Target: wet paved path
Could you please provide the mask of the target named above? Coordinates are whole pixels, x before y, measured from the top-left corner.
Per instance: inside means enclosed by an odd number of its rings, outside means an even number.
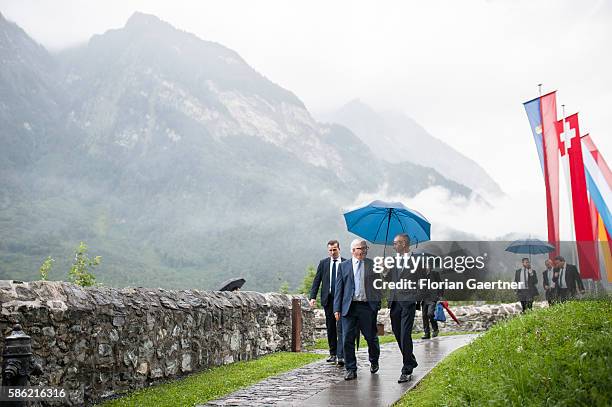
[[[435,338],[430,340],[414,340],[414,352],[419,365],[414,371],[410,382],[399,384],[397,380],[401,372],[401,354],[396,343],[381,344],[380,369],[375,375],[370,373],[366,347],[357,351],[358,367],[358,379],[350,381],[343,381],[344,369],[322,361],[318,361],[292,371],[266,379],[254,385],[230,394],[223,398],[209,402],[206,406],[337,406],[388,406],[395,402],[408,390],[415,386],[433,367],[454,350],[465,345],[474,339],[477,335],[458,335]]]

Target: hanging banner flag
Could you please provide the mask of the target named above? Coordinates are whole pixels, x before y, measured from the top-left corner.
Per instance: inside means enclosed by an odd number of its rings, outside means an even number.
[[[600,252],[602,255],[601,263],[602,263],[605,274],[606,272],[607,282],[612,284],[612,239],[610,239],[610,234],[606,230],[601,217],[599,217],[599,226],[598,226],[600,246]]]
[[[612,190],[612,172],[609,167],[603,156],[599,151],[593,141],[589,134],[586,134],[582,139],[583,144],[593,157],[598,167],[602,173],[608,184]]]
[[[608,233],[612,232],[612,216],[610,209],[612,206],[612,189],[606,180],[604,175],[595,161],[591,153],[586,148],[582,151],[587,186],[590,197],[594,202],[598,212]]]
[[[612,240],[609,239],[610,231],[607,230],[601,215],[600,215],[595,201],[601,194],[597,191],[592,191],[595,195],[590,197],[590,203],[594,234],[599,241],[599,249],[598,253],[600,257],[600,277],[602,271],[605,272],[608,282],[612,283]],[[612,173],[603,156],[598,150],[591,137],[587,134],[581,138],[584,155],[588,149],[598,168],[601,172],[611,190],[612,188]],[[589,178],[588,170],[585,165],[586,178]],[[588,187],[590,193],[595,187]],[[603,199],[600,199],[600,207],[602,204]],[[608,202],[608,210],[610,209]]]
[[[559,253],[559,137],[556,128],[556,124],[557,119],[556,112],[556,92],[552,92],[545,95],[524,103],[524,104],[534,137],[544,176],[546,195],[548,230],[548,242],[556,247],[556,251],[549,254],[551,259]]]
[[[578,114],[576,113],[556,122],[557,129],[560,133],[560,143],[559,147],[562,157],[566,157],[569,164],[571,204],[579,264],[579,269],[581,277],[597,280],[599,276],[597,254],[597,248],[594,237],[587,191],[587,187],[581,140],[579,129]]]
[[[545,174],[544,167],[545,167],[544,154],[544,149],[542,129],[542,121],[540,105],[540,98],[524,103],[524,105],[528,118],[536,146],[537,151],[543,175]]]

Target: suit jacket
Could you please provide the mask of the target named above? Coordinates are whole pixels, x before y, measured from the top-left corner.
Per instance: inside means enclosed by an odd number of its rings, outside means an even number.
[[[545,286],[552,287],[553,283],[554,269],[554,268],[552,269],[553,273],[551,273],[551,278],[549,279],[547,275],[547,270],[545,269],[542,273],[543,282],[543,286]]]
[[[576,292],[576,288],[577,286],[580,290],[584,290],[584,287],[578,271],[576,266],[571,264],[566,263],[566,267],[564,275],[565,277],[565,286],[569,289],[570,293],[575,294]],[[557,287],[559,287],[559,274],[562,268],[554,268],[553,271],[553,282],[557,283]]]
[[[525,289],[517,290],[517,292],[521,293],[528,293],[530,297],[538,294],[537,285],[538,281],[537,277],[537,273],[532,269],[533,272],[527,276],[527,285]],[[524,268],[520,268],[515,271],[515,282],[521,282],[521,274]]]
[[[439,300],[443,295],[444,289],[421,289],[418,294],[421,301],[430,302],[435,302]],[[441,278],[439,272],[433,270],[428,273],[425,269],[418,271],[419,279],[427,279],[433,282],[441,282]]]
[[[336,281],[336,285],[334,301],[334,312],[340,312],[342,316],[346,316],[349,310],[352,300],[355,286],[353,268],[352,258],[346,260],[340,264],[339,271]],[[365,289],[367,301],[372,310],[376,311],[380,309],[381,301],[380,291],[373,288],[374,280],[381,278],[381,275],[373,272],[373,263],[372,259],[366,258],[364,261],[364,277]]]
[[[394,282],[396,283],[405,280],[412,281],[417,288],[413,289],[390,289],[389,292],[388,305],[390,309],[393,302],[411,302],[420,301],[422,298],[422,291],[418,289],[418,280],[421,278],[426,278],[422,275],[426,272],[421,269],[414,270],[414,271],[406,269],[397,269],[394,264],[387,272],[383,272],[384,279],[389,282]]]
[[[331,305],[333,304],[333,298],[331,298],[330,287],[330,268],[331,258],[329,257],[320,260],[315,277],[313,281],[310,293],[310,299],[316,299],[317,293],[321,285],[320,297],[322,306],[326,307],[328,303]],[[337,277],[339,273],[340,263],[347,259],[340,257],[337,266]]]

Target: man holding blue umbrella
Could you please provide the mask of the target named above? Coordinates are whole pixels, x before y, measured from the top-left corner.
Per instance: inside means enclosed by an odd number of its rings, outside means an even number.
[[[515,275],[515,282],[520,284],[520,288],[516,290],[522,309],[522,313],[532,309],[534,296],[538,294],[537,283],[538,282],[536,272],[531,267],[529,258],[522,258],[522,268],[516,270]]]
[[[416,304],[418,299],[417,290],[391,290],[389,299],[391,326],[399,347],[402,354],[403,365],[398,383],[410,381],[413,370],[418,364],[413,352],[412,332],[416,310]],[[398,282],[402,280],[411,280],[416,282],[418,275],[415,270],[403,269],[396,266],[389,270],[386,278],[393,282]],[[407,234],[402,233],[395,236],[393,243],[394,248],[399,255],[409,254],[410,240]]]

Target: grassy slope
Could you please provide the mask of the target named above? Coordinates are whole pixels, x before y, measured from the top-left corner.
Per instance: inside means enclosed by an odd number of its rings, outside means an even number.
[[[206,402],[221,397],[239,389],[253,384],[271,376],[297,368],[322,358],[324,356],[307,353],[298,353],[280,352],[254,360],[235,363],[210,369],[203,372],[191,375],[183,379],[178,380],[137,391],[128,396],[103,403],[104,407],[117,406],[136,406],[143,407],[150,406],[185,407]]]
[[[497,325],[469,345],[455,352],[438,365],[415,389],[409,392],[398,402],[398,406],[456,406],[473,405],[504,406],[508,405],[523,406],[605,406],[612,405],[612,300],[570,302],[548,309],[538,310]]]

